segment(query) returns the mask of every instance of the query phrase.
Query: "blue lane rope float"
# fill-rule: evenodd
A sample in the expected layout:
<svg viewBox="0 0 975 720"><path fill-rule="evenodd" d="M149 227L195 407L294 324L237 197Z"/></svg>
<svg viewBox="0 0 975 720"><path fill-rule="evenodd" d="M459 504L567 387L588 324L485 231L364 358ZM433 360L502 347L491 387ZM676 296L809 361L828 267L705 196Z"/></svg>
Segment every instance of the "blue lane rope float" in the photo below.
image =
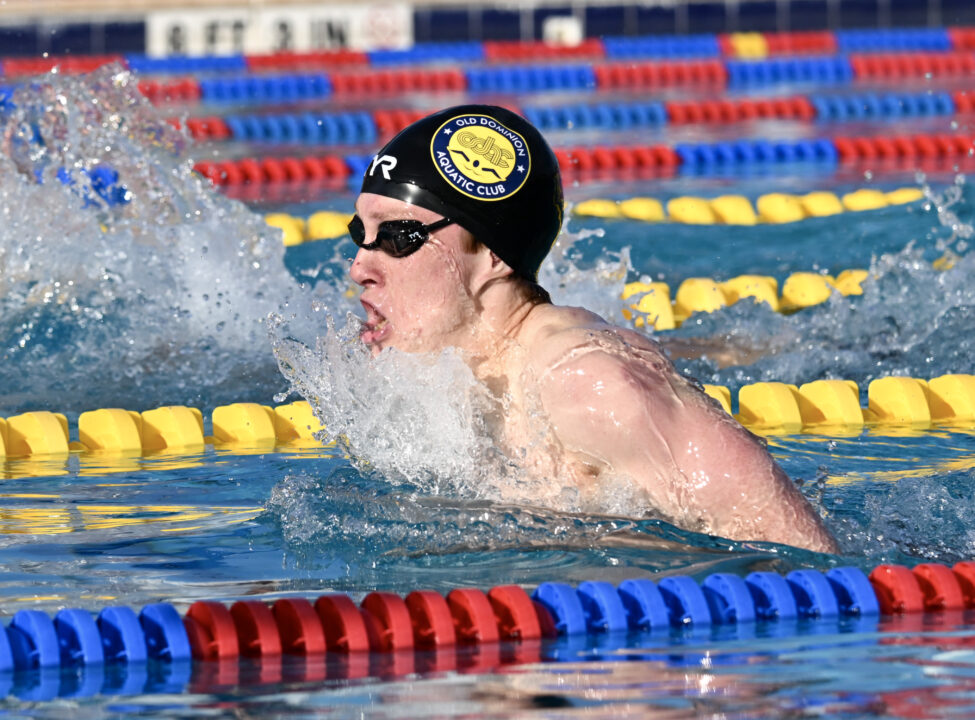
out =
<svg viewBox="0 0 975 720"><path fill-rule="evenodd" d="M373 50L366 53L370 65L376 67L395 65L411 65L435 62L455 62L476 63L485 61L485 54L484 45L479 42L445 42L441 43L418 43L409 48L401 49L393 49Z"/></svg>
<svg viewBox="0 0 975 720"><path fill-rule="evenodd" d="M276 115L227 115L223 119L230 131L230 139L248 142L290 144L348 145L375 144L378 139L377 126L370 114L362 110L343 113L307 113Z"/></svg>
<svg viewBox="0 0 975 720"><path fill-rule="evenodd" d="M124 56L128 68L141 74L170 74L220 72L245 72L248 68L247 60L243 54L193 56L175 55L163 57L149 57L143 54L129 54Z"/></svg>
<svg viewBox="0 0 975 720"><path fill-rule="evenodd" d="M832 167L836 165L838 158L837 150L829 138L816 139L782 140L745 139L731 142L691 143L679 143L673 148L681 160L681 171L689 174L707 174L739 168L744 169L785 164L804 163Z"/></svg>
<svg viewBox="0 0 975 720"><path fill-rule="evenodd" d="M728 76L728 88L733 89L747 89L774 85L789 84L848 85L854 80L854 71L849 59L845 57L826 56L822 57L773 58L762 60L725 60Z"/></svg>
<svg viewBox="0 0 975 720"><path fill-rule="evenodd" d="M245 75L235 77L222 77L206 78L199 81L200 101L217 104L250 104L289 103L304 100L325 98L332 94L332 87L328 74L314 74L273 76Z"/></svg>
<svg viewBox="0 0 975 720"><path fill-rule="evenodd" d="M588 65L579 65L562 64L556 65L503 66L497 67L484 66L463 70L467 83L467 90L472 93L483 92L498 92L519 93L574 90L592 91L597 87L597 79L592 67Z"/></svg>
<svg viewBox="0 0 975 720"><path fill-rule="evenodd" d="M949 51L953 47L951 38L946 28L921 28L917 29L895 29L839 30L834 33L838 50L843 53L872 52L914 52L921 51L928 52Z"/></svg>
<svg viewBox="0 0 975 720"><path fill-rule="evenodd" d="M654 58L668 59L679 58L712 58L721 56L721 49L716 35L690 35L680 36L607 37L603 39L606 58L613 59Z"/></svg>
<svg viewBox="0 0 975 720"><path fill-rule="evenodd" d="M845 95L835 94L811 94L809 100L815 109L815 118L820 121L851 121L898 120L923 117L948 116L956 114L956 106L951 94L944 92L866 92Z"/></svg>

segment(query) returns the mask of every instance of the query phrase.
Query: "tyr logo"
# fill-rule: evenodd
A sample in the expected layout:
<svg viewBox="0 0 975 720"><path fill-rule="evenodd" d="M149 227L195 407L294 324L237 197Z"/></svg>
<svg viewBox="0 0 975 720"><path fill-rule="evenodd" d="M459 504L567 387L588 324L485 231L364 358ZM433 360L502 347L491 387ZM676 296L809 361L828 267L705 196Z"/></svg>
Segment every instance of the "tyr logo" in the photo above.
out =
<svg viewBox="0 0 975 720"><path fill-rule="evenodd" d="M373 176L378 166L387 182L391 179L389 172L395 168L397 164L397 158L393 156L385 155L380 156L376 155L373 159L369 169L369 177Z"/></svg>

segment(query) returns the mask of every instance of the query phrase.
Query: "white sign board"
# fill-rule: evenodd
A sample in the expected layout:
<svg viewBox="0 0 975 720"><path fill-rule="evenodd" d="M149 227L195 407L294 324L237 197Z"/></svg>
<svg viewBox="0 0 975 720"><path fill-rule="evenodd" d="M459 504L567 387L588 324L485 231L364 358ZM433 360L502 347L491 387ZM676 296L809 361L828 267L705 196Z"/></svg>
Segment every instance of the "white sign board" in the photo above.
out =
<svg viewBox="0 0 975 720"><path fill-rule="evenodd" d="M191 55L263 54L286 51L299 52L346 49L363 51L385 48L407 48L413 44L413 6L403 3L313 6L285 6L255 9L162 11L148 13L146 20L147 30L146 46L148 55L158 57L182 54Z"/></svg>

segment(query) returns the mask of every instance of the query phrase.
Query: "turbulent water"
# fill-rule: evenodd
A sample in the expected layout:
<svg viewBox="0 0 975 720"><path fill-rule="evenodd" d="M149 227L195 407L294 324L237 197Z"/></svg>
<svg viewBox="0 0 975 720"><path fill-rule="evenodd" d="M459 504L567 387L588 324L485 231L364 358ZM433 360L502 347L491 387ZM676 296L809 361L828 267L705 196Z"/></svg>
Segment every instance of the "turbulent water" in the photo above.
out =
<svg viewBox="0 0 975 720"><path fill-rule="evenodd" d="M583 514L571 489L530 482L484 431L485 415L497 409L453 353L416 358L389 351L372 360L357 341L356 304L344 275L353 247L349 241L312 243L284 252L279 235L243 204L224 198L191 171L196 148L141 98L129 73L111 67L86 77L44 76L19 89L1 115L0 199L5 215L0 228L0 416L35 408L75 413L93 407L121 406L137 410L177 402L208 408L229 401L268 401L283 389L308 398L351 460L321 472L288 471L263 497L267 521L289 552L329 546L348 557L538 548L636 547L646 566L710 561L710 554L752 550L626 514L633 500L624 486L609 488L598 516ZM828 376L867 381L888 374L933 375L972 371L973 257L966 246L971 233L972 189L961 179L953 185L932 183L928 203L744 230L572 220L540 277L558 302L585 306L619 321L622 284L642 276L672 283L696 274L722 278L745 272L785 276L789 271L870 268L862 297L834 297L824 305L785 316L748 302L690 320L678 331L657 334L661 341L715 339L752 357L746 364L723 367L711 357L680 361L678 366L702 380L737 386L757 380L804 382ZM853 558L956 558L974 554L969 521L975 507L962 490L971 479L970 465L931 469L896 484L860 471L858 461L830 449L811 453L784 441L773 449L822 512ZM949 451L958 459L975 455L970 443L960 441ZM954 266L937 271L931 262L948 254ZM827 483L827 479L857 479L853 486ZM106 169L118 178L105 186Z"/></svg>
<svg viewBox="0 0 975 720"><path fill-rule="evenodd" d="M264 395L277 379L262 327L263 318L296 291L297 284L284 268L281 236L242 204L225 199L193 172L188 139L163 119L140 94L130 73L109 66L87 77L44 76L19 88L0 117L0 202L5 216L0 228L0 408L8 414L21 409L55 409L69 413L100 406L149 407L164 403L206 404L255 394ZM118 176L108 188L102 172Z"/></svg>

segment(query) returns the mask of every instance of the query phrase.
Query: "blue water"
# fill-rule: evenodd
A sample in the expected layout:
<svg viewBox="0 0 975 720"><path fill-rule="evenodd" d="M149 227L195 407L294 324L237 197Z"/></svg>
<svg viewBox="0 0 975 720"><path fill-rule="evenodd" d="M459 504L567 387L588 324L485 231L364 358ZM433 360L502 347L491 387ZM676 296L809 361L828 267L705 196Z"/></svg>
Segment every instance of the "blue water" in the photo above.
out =
<svg viewBox="0 0 975 720"><path fill-rule="evenodd" d="M952 562L975 557L973 477L975 438L970 431L933 430L895 438L869 432L852 437L769 437L770 449L838 536L843 553L830 557L769 544L730 542L606 508L575 508L571 502L498 499L509 474L485 483L461 447L420 431L411 437L390 417L387 430L427 455L405 463L362 445L294 448L251 454L211 447L199 454L166 457L10 459L0 466L0 611L127 605L296 594L451 588L686 574L858 566L867 570L880 563ZM65 131L68 142L49 136L39 153L0 153L2 206L18 209L0 230L0 342L0 417L38 408L63 412L73 420L86 409L189 404L205 411L235 400L273 404L289 388L271 351L286 338L326 340L316 380L388 384L388 377L341 354L346 314L358 310L344 275L354 249L350 241L310 243L286 250L252 209L216 194L188 171L198 153L125 84L106 73L91 79L51 78L41 83L34 102L22 95L6 127L31 146L22 129L40 118ZM529 649L498 648L499 657L417 658L408 665L371 667L358 681L340 669L286 660L279 674L253 667L175 669L169 686L151 672L12 679L5 709L34 717L107 716L140 711L173 716L468 715L507 717L524 712L654 714L664 717L942 717L972 715L973 616L959 615L883 623L814 623L596 639ZM874 276L862 297L840 298L786 317L746 302L691 321L659 337L664 343L711 338L753 359L727 367L708 357L678 362L701 380L737 387L760 379L802 383L829 376L865 382L884 375L972 372L973 258L965 246L975 192L962 178L927 177L931 201L786 225L730 229L573 218L542 278L558 301L585 304L620 322L618 295L624 281L647 277L677 285L684 277L765 274L869 268ZM569 188L569 198L768 192L901 186L915 181L796 177L722 181L692 179ZM404 358L384 367L409 374L392 389L404 407L456 416L459 440L483 451L463 402L427 405L428 396L469 389L455 362L441 357L432 375ZM128 203L111 207L56 181L57 167L90 168L102 163L115 166L133 195ZM322 208L348 210L354 196L340 193L286 210L305 215ZM59 93L81 107L94 96L101 103L79 124L54 101ZM936 271L930 264L949 250L959 257L951 271ZM535 664L499 667L507 658Z"/></svg>

